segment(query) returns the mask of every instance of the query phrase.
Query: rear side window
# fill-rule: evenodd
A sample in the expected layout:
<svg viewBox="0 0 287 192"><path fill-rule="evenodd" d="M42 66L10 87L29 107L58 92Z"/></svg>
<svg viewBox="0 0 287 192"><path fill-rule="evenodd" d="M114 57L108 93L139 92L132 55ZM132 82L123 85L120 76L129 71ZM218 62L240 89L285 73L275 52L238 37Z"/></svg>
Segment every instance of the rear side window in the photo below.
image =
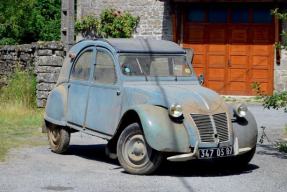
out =
<svg viewBox="0 0 287 192"><path fill-rule="evenodd" d="M78 80L89 81L90 73L91 66L93 57L93 50L89 50L85 52L79 57L79 58L74 66L74 67L71 74L71 79L74 80Z"/></svg>
<svg viewBox="0 0 287 192"><path fill-rule="evenodd" d="M94 71L93 81L98 83L109 84L115 84L117 80L116 74L115 67L112 57L106 52L98 50L97 53L96 57L96 61Z"/></svg>

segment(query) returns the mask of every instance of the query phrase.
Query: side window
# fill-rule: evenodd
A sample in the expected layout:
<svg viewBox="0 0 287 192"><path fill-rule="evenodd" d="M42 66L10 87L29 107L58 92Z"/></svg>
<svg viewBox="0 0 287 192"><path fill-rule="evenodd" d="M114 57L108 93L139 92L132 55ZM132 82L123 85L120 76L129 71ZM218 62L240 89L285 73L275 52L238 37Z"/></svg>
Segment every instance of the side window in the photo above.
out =
<svg viewBox="0 0 287 192"><path fill-rule="evenodd" d="M90 73L91 66L93 57L93 50L89 50L85 52L84 52L77 61L76 64L75 64L71 74L71 79L76 80L78 80L89 81Z"/></svg>
<svg viewBox="0 0 287 192"><path fill-rule="evenodd" d="M117 80L116 74L115 67L112 57L106 52L101 51L97 51L96 61L94 71L93 81L98 83L109 84L115 84Z"/></svg>

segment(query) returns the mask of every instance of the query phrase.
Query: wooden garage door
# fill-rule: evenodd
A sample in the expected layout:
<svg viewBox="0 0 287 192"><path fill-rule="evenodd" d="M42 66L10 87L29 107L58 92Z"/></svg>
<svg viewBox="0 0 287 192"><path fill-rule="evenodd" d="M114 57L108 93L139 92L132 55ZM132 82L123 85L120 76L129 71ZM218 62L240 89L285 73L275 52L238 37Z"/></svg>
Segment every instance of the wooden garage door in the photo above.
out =
<svg viewBox="0 0 287 192"><path fill-rule="evenodd" d="M251 89L251 83L255 81L260 82L262 90L272 93L273 89L273 64L274 55L273 51L274 35L274 25L269 12L270 9L265 7L253 8L242 8L236 8L230 7L210 8L195 8L188 10L185 18L184 31L184 47L190 47L194 49L194 55L193 66L197 74L201 73L205 75L205 86L210 88L216 91L220 94L237 95L252 95L256 94Z"/></svg>

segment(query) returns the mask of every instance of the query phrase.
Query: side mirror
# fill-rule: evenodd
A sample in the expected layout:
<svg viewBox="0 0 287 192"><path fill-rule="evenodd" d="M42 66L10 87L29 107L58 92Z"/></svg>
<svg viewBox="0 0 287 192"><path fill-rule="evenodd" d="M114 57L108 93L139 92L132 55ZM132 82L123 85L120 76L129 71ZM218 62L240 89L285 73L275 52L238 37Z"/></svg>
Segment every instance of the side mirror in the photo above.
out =
<svg viewBox="0 0 287 192"><path fill-rule="evenodd" d="M199 84L202 85L204 84L204 75L202 74L201 73L198 77Z"/></svg>

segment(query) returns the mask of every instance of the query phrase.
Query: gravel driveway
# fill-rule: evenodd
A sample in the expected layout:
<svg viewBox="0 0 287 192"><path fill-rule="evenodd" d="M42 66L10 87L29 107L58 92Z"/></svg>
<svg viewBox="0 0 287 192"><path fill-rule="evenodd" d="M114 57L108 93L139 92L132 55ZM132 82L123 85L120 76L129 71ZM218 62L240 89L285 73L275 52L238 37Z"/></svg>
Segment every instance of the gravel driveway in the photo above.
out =
<svg viewBox="0 0 287 192"><path fill-rule="evenodd" d="M60 155L52 153L49 147L45 146L15 150L11 151L11 158L6 162L0 164L0 192L21 191L97 191L206 191L221 192L225 191L232 192L266 191L287 192L287 154L281 153L271 147L267 144L258 144L256 155L246 169L241 172L230 172L221 170L213 164L211 160L196 160L183 163L179 163L165 162L156 174L151 176L138 176L126 174L120 166L117 160L112 160L105 156L105 141L98 138L78 133L72 134L71 145L66 155ZM259 127L263 125L268 127L267 131L271 138L278 138L282 137L283 131L282 127L287 123L287 115L280 111L271 111L265 110L259 105L250 105L249 108L255 114Z"/></svg>

